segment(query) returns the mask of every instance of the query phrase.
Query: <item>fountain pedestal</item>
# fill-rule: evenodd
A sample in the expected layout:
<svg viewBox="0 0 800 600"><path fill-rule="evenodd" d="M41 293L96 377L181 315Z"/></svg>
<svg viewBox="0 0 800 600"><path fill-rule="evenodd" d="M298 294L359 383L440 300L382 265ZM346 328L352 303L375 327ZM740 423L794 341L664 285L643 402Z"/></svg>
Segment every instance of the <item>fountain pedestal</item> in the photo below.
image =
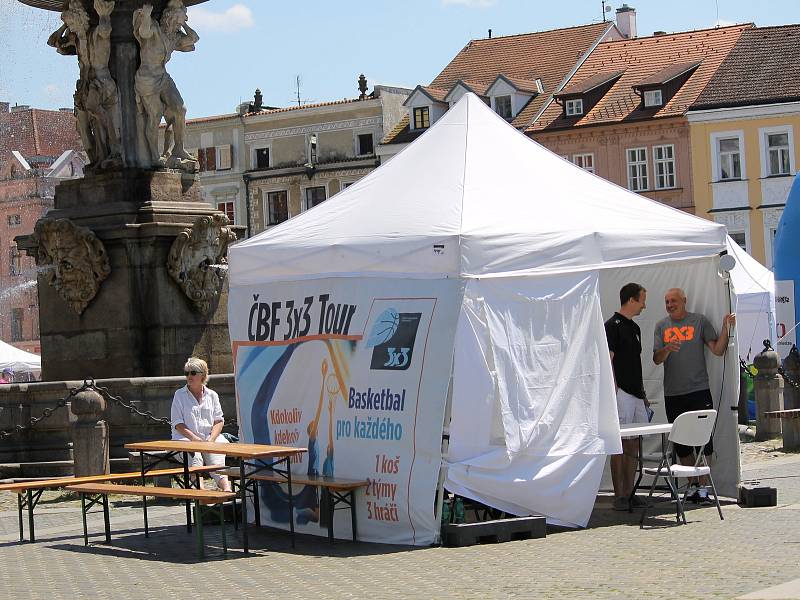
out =
<svg viewBox="0 0 800 600"><path fill-rule="evenodd" d="M80 314L64 296L64 285L60 289L49 281L47 267L39 277L40 335L44 380L63 379L162 376L180 373L187 357L193 355L206 358L213 373L231 372L233 368L227 326L227 285L223 282L201 310L168 272L169 255L176 239L199 220L221 214L200 199L199 186L194 175L133 169L87 176L83 179L64 182L56 188L55 207L46 216L45 221L58 222L69 221L77 227L89 229L104 247L110 270ZM73 273L91 268L77 251L82 244L67 233L57 243L36 234L17 238L18 246L41 259L42 246L47 245L57 264L50 267L73 287L86 288L90 275L81 279ZM209 257L214 255L213 240L205 248ZM204 269L218 269L224 281L224 268L204 265Z"/></svg>

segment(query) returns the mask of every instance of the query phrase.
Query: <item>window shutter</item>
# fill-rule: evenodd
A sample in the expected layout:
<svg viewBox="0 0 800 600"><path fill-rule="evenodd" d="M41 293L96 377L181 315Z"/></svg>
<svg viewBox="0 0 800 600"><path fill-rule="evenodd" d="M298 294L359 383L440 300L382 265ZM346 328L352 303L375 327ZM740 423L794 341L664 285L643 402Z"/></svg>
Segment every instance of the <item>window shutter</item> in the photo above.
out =
<svg viewBox="0 0 800 600"><path fill-rule="evenodd" d="M206 149L206 170L211 171L216 171L216 147L210 147Z"/></svg>
<svg viewBox="0 0 800 600"><path fill-rule="evenodd" d="M232 150L230 144L219 147L219 170L227 170L231 169L231 154Z"/></svg>
<svg viewBox="0 0 800 600"><path fill-rule="evenodd" d="M203 172L207 170L206 165L206 148L199 148L197 152L197 156L199 164L199 172Z"/></svg>

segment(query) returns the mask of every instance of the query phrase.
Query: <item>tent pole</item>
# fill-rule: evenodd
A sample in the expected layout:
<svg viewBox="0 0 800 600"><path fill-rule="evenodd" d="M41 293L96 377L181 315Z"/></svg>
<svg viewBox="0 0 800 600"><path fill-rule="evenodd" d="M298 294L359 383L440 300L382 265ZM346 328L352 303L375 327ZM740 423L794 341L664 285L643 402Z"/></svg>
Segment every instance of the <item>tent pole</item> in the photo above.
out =
<svg viewBox="0 0 800 600"><path fill-rule="evenodd" d="M451 418L454 363L451 367L451 373L448 388L442 434L440 467L436 493L435 514L436 531L434 543L438 545L441 544L441 518L444 499L444 482L446 478L448 461L449 445L449 426Z"/></svg>

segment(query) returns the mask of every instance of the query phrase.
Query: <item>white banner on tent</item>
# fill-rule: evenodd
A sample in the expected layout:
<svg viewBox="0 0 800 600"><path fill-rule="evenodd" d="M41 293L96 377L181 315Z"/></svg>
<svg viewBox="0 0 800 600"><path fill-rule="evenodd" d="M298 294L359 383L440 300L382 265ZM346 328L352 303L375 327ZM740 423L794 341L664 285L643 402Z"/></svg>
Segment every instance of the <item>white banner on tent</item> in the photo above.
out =
<svg viewBox="0 0 800 600"><path fill-rule="evenodd" d="M437 530L433 513L441 457L441 434L461 285L455 280L402 281L381 279L359 280L333 278L239 287L231 290L229 318L235 364L240 432L246 442L307 447L310 452L292 466L293 472L369 480L363 499L356 502L359 538L363 540L420 545L432 543ZM317 488L293 486L294 519L298 532L326 535L327 517ZM261 514L270 525L287 528L289 516L286 489L266 482L260 488ZM350 511L335 511L335 533L350 536Z"/></svg>
<svg viewBox="0 0 800 600"><path fill-rule="evenodd" d="M775 295L776 325L778 342L776 350L783 360L787 357L793 345L796 344L795 311L794 284L794 280L775 280Z"/></svg>

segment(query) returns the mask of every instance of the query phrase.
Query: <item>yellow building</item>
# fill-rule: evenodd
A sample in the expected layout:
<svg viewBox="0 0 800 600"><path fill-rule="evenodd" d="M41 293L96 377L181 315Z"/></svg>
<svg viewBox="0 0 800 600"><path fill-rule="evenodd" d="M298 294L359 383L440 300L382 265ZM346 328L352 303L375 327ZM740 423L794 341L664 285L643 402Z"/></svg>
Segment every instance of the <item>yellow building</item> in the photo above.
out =
<svg viewBox="0 0 800 600"><path fill-rule="evenodd" d="M794 135L800 126L800 24L775 27L752 28L745 31L732 51L689 111L692 173L696 214L726 225L730 236L765 266L772 269L774 237L797 167L796 157L800 155L800 141Z"/></svg>

